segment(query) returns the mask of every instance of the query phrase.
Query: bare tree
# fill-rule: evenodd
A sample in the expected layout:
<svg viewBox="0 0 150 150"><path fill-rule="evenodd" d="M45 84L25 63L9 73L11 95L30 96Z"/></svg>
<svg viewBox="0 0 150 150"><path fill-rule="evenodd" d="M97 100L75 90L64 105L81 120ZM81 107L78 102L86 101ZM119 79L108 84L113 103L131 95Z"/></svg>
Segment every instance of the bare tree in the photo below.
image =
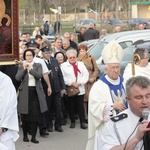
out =
<svg viewBox="0 0 150 150"><path fill-rule="evenodd" d="M112 11L116 11L116 0L81 0L50 0L20 0L20 6L21 8L26 10L26 17L30 16L31 14L32 16L35 11L36 17L36 18L40 19L41 14L43 14L43 12L48 13L53 13L51 12L50 11L50 7L55 8L53 9L58 9L58 6L62 6L61 7L62 12L67 13L67 12L74 13L75 13L75 17L78 11L79 13L81 9L82 10L86 8L84 8L83 9L84 4L87 4L87 10L91 9L98 12L98 13L103 12ZM119 0L118 3L118 4L122 9L129 12L130 9L129 0ZM86 5L84 6L86 7ZM76 17L74 18L76 19Z"/></svg>
<svg viewBox="0 0 150 150"><path fill-rule="evenodd" d="M80 1L82 0L69 0L68 3L68 5L71 7L68 9L72 10L71 9L73 10L75 15L75 19L73 20L76 20L76 17L77 11L80 11L81 7L85 1L84 0Z"/></svg>

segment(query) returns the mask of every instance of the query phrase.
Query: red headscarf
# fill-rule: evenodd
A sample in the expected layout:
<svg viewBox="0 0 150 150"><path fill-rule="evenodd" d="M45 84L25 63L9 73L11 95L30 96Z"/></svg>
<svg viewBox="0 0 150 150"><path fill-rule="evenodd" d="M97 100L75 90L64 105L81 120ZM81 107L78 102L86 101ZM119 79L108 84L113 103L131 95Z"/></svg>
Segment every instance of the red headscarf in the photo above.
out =
<svg viewBox="0 0 150 150"><path fill-rule="evenodd" d="M80 70L79 70L77 65L75 64L77 63L70 63L73 67L75 76L77 77L79 71L81 74Z"/></svg>

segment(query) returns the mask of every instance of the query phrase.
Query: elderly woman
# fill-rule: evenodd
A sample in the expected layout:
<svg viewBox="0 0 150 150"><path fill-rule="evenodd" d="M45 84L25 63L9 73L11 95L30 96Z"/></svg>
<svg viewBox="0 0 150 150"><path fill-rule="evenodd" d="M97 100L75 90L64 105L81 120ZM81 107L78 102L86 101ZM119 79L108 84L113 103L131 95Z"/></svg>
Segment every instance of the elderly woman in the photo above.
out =
<svg viewBox="0 0 150 150"><path fill-rule="evenodd" d="M47 110L47 106L43 89L41 82L42 74L42 68L41 64L37 63L34 63L33 60L35 54L33 50L29 49L28 49L24 51L23 58L26 61L22 64L24 65L19 66L19 67L18 71L16 75L16 79L19 81L21 81L21 84L19 88L19 112L21 115L22 120L23 136L23 141L25 142L29 142L27 135L29 125L30 123L31 131L31 136L32 134L31 142L35 143L39 143L40 142L36 140L36 135L38 124L39 121L42 120L42 113L46 111Z"/></svg>
<svg viewBox="0 0 150 150"><path fill-rule="evenodd" d="M64 77L64 79L66 86L72 86L75 88L79 88L79 94L76 95L71 97L68 96L68 111L71 122L70 128L75 128L75 106L77 109L80 120L81 126L82 129L86 129L87 127L85 123L85 119L84 110L83 104L85 91L84 84L88 81L89 75L89 74L83 62L78 62L77 59L77 54L76 50L68 50L66 53L68 60L62 64L61 65L62 72Z"/></svg>
<svg viewBox="0 0 150 150"><path fill-rule="evenodd" d="M95 59L91 55L87 53L87 49L88 49L86 45L81 44L78 48L79 52L78 61L82 61L86 67L89 73L89 77L88 82L84 85L85 89L84 102L85 118L86 123L88 123L88 114L87 116L88 112L88 102L89 92L93 84L96 80L98 75L99 70L96 63Z"/></svg>
<svg viewBox="0 0 150 150"><path fill-rule="evenodd" d="M65 93L61 93L62 95L61 104L61 108L62 114L61 112L62 118L62 125L66 125L67 121L66 119L67 117L67 112L68 114L67 110L68 106L68 102L66 94L66 91ZM60 66L61 66L62 63L66 61L66 57L64 53L60 51L58 53L57 51L54 55L54 56L57 60Z"/></svg>
<svg viewBox="0 0 150 150"><path fill-rule="evenodd" d="M65 63L66 58L65 54L62 52L56 52L54 55L54 56L57 60L60 66L64 61Z"/></svg>

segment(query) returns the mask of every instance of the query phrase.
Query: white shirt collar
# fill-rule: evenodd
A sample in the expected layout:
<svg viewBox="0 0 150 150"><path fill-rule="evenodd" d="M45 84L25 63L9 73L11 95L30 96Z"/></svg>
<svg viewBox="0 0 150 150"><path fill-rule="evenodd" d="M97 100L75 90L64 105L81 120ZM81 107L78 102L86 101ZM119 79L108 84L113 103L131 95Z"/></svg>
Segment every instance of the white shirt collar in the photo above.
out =
<svg viewBox="0 0 150 150"><path fill-rule="evenodd" d="M105 75L105 77L110 83L114 85L118 85L120 82L120 80L119 75L117 80L113 80L108 77L108 75Z"/></svg>

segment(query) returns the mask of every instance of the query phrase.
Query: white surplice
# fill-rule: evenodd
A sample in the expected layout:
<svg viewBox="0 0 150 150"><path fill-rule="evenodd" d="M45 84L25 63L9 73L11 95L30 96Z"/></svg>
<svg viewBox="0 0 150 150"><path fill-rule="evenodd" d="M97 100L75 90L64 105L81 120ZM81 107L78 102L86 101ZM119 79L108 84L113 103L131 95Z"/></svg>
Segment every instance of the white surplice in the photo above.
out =
<svg viewBox="0 0 150 150"><path fill-rule="evenodd" d="M14 143L19 137L19 133L18 135L19 130L18 123L17 106L17 100L16 91L10 78L6 75L1 72L0 73L0 127L7 128L8 130L0 135L0 150L6 150L6 148L9 150L15 150L15 146Z"/></svg>
<svg viewBox="0 0 150 150"><path fill-rule="evenodd" d="M144 67L141 67L137 65L135 65L135 75L134 76L142 76L146 77L150 79L150 63L148 63L148 65ZM124 86L126 84L127 80L133 76L132 74L132 66L130 62L126 67L124 71L123 77L124 79Z"/></svg>

